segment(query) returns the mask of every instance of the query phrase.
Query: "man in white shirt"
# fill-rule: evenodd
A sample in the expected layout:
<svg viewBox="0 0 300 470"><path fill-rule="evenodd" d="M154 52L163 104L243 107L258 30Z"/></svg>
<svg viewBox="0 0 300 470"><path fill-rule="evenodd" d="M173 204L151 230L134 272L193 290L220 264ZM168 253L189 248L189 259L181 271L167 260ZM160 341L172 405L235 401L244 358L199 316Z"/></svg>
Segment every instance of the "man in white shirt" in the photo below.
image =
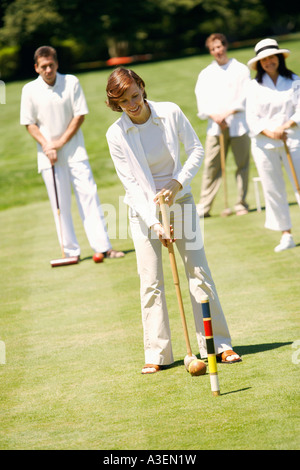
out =
<svg viewBox="0 0 300 470"><path fill-rule="evenodd" d="M249 162L250 154L249 150L250 144L245 116L245 88L250 79L249 69L243 64L234 59L228 59L227 50L228 45L226 37L222 34L217 33L209 36L206 41L206 46L215 60L208 66L200 72L196 85L195 91L197 102L199 119L208 119L204 166L200 202L205 217L209 216L212 205L221 184L220 137L220 132L224 135L225 152L226 156L230 144L236 163L237 200L234 208L238 216L248 213L248 205L246 201L248 186Z"/></svg>
<svg viewBox="0 0 300 470"><path fill-rule="evenodd" d="M58 72L58 63L55 49L48 46L42 46L36 50L34 57L35 70L39 75L37 79L28 83L23 87L21 101L21 125L25 125L31 136L37 141L38 159L38 172L42 174L48 193L55 220L58 238L64 249L66 257L80 257L80 248L75 234L71 212L71 184L73 187L79 211L89 243L94 252L93 258L95 262L102 262L105 257L121 257L125 254L113 250L108 236L104 218L97 192L97 188L88 159L81 127L88 110L85 98L78 79L72 75L63 75ZM62 228L62 242L60 232L55 195L52 166L55 170Z"/></svg>

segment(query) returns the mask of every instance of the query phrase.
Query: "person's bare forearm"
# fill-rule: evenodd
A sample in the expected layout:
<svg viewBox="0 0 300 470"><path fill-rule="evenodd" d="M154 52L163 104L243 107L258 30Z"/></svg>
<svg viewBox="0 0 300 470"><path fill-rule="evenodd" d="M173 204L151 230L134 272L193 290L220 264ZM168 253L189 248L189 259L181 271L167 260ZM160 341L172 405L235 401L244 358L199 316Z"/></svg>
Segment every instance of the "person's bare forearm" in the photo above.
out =
<svg viewBox="0 0 300 470"><path fill-rule="evenodd" d="M296 126L296 123L292 120L288 120L282 125L277 127L276 129L272 131L268 129L265 129L260 133L272 139L286 141L288 136L287 130L291 128Z"/></svg>
<svg viewBox="0 0 300 470"><path fill-rule="evenodd" d="M29 124L31 125L27 125L26 127L30 135L43 147L47 142L47 141L43 135L40 131L39 127L35 124Z"/></svg>
<svg viewBox="0 0 300 470"><path fill-rule="evenodd" d="M72 119L65 132L57 139L48 142L48 147L54 148L52 149L58 150L64 146L78 131L84 120L84 115L80 116L77 116Z"/></svg>
<svg viewBox="0 0 300 470"><path fill-rule="evenodd" d="M84 120L84 115L80 116L77 116L72 119L65 132L57 139L51 141L47 141L47 140L40 131L39 127L35 124L31 124L26 126L29 133L42 147L43 151L50 161L53 166L57 160L57 151L65 145L77 132L82 124Z"/></svg>
<svg viewBox="0 0 300 470"><path fill-rule="evenodd" d="M42 147L43 151L50 161L51 165L55 164L57 160L57 152L54 148L48 147L48 143L46 139L40 131L39 127L35 124L31 124L26 126L27 129L29 133Z"/></svg>
<svg viewBox="0 0 300 470"><path fill-rule="evenodd" d="M221 114L213 114L209 116L212 120L218 124L222 130L225 130L228 126L227 121L226 123L226 118L233 114L235 114L239 111L237 110L228 110L228 111Z"/></svg>

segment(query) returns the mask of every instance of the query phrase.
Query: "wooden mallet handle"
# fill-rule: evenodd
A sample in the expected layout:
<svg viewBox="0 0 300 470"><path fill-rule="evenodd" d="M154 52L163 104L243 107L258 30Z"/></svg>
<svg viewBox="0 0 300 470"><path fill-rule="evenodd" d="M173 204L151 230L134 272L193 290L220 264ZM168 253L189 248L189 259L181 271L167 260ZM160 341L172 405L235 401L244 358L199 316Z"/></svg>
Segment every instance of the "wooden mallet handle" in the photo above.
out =
<svg viewBox="0 0 300 470"><path fill-rule="evenodd" d="M220 156L221 168L223 184L224 196L224 201L225 209L229 208L228 207L228 196L227 191L226 170L226 165L225 146L224 135L222 129L219 136L220 146Z"/></svg>
<svg viewBox="0 0 300 470"><path fill-rule="evenodd" d="M188 356L192 356L192 352L189 337L186 321L184 309L181 292L177 266L176 261L173 244L169 242L168 247L169 257L170 261L173 279L176 291L176 294L179 307L180 313L184 334ZM168 238L171 239L170 222L167 210L167 206L165 202L164 195L159 197L160 208L162 216L162 224L165 232Z"/></svg>
<svg viewBox="0 0 300 470"><path fill-rule="evenodd" d="M300 188L299 183L295 169L291 155L288 147L285 141L284 140L284 145L288 161L292 173L292 177L293 177L297 192L300 194Z"/></svg>

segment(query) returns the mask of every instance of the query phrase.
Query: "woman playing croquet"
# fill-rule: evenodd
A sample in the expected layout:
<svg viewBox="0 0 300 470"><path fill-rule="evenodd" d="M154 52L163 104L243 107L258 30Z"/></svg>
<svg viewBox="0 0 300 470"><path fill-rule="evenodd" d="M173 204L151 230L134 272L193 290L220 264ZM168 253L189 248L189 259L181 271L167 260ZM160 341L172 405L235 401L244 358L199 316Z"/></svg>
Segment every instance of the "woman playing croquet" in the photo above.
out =
<svg viewBox="0 0 300 470"><path fill-rule="evenodd" d="M257 72L248 89L246 104L246 117L250 132L252 153L262 184L266 208L265 228L282 232L280 243L275 248L276 253L296 246L291 233L292 225L282 169L283 163L294 189L299 206L300 204L300 196L297 190L295 179L300 179L300 79L286 67L285 58L289 56L290 51L286 49L280 49L275 39L264 39L255 46L256 56L248 61L248 66ZM291 156L295 172L294 176L288 161L288 150Z"/></svg>
<svg viewBox="0 0 300 470"><path fill-rule="evenodd" d="M145 365L142 370L143 374L157 372L165 365L174 363L168 314L165 295L161 247L175 242L184 264L189 285L198 342L201 358L207 358L207 352L201 310L200 298L204 293L209 296L213 325L216 352L220 361L231 363L241 361L240 357L232 351L230 335L206 259L196 207L191 193L190 182L197 172L203 160L203 148L193 128L181 110L176 104L168 102L154 102L147 100L144 82L134 71L119 67L109 77L106 90L107 94L107 105L114 111L122 113L121 117L109 128L106 135L111 155L118 175L126 192L125 201L129 206L130 226L136 253L138 270L140 278L140 291L144 339ZM164 196L166 202L170 207L171 214L172 238L168 238L163 228L159 203L160 196ZM180 162L180 141L184 146L187 157L184 166Z"/></svg>

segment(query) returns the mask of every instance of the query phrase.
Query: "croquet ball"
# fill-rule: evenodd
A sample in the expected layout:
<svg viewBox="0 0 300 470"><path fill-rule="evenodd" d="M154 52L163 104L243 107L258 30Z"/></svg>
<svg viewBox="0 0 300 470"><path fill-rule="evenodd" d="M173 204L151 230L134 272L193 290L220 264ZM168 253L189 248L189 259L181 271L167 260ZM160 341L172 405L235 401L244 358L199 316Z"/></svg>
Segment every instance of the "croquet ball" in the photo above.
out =
<svg viewBox="0 0 300 470"><path fill-rule="evenodd" d="M193 376L197 376L204 375L206 372L206 366L205 362L198 359L195 359L190 363L189 368L189 373Z"/></svg>
<svg viewBox="0 0 300 470"><path fill-rule="evenodd" d="M190 355L186 355L184 359L184 364L187 371L189 372L189 366L192 361L196 359L197 359L195 355L193 353L190 357Z"/></svg>
<svg viewBox="0 0 300 470"><path fill-rule="evenodd" d="M97 263L102 263L104 259L104 254L102 253L94 253L93 258L94 262Z"/></svg>

